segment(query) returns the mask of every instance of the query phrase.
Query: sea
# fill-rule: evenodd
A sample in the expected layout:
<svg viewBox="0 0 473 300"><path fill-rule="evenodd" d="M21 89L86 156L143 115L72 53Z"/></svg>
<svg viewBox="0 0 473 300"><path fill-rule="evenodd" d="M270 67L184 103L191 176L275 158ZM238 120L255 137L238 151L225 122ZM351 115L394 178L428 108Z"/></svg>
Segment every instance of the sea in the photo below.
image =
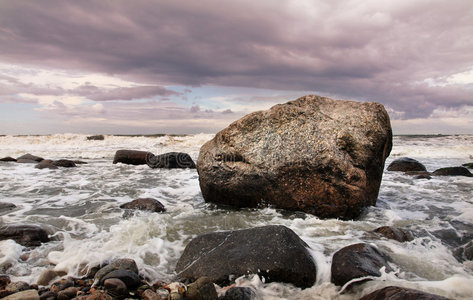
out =
<svg viewBox="0 0 473 300"><path fill-rule="evenodd" d="M113 259L127 257L135 260L142 275L149 281L171 281L175 275L175 266L187 243L199 234L216 231L236 230L279 223L290 228L306 242L317 265L317 280L313 287L302 289L283 283L266 283L264 278L249 276L238 278L237 285L254 287L261 299L357 299L370 292L391 285L412 288L456 299L473 299L473 261L459 262L452 253L454 249L473 240L473 178L442 176L429 179L416 179L403 173L386 171L386 167L396 158L409 157L421 161L430 172L442 167L458 166L473 161L473 135L394 136L392 153L387 160L376 206L367 208L359 219L350 221L327 219L270 208L248 209L229 209L205 202L200 191L197 171L193 169L152 169L145 165L138 166L112 163L115 152L120 149L144 150L157 154L173 151L186 152L196 161L201 146L214 136L210 134L187 135L123 136L106 135L104 140L87 140L85 135L71 134L36 136L0 136L0 157L17 157L29 153L48 159L62 159L81 160L87 162L75 168L37 169L32 164L0 163L0 201L16 204L16 209L0 213L0 224L37 224L49 231L52 241L32 249L24 247L11 240L0 241L0 273L9 275L13 281L35 283L42 272L48 268L63 271L70 276L80 276L84 267L92 267ZM382 275L352 288L337 287L330 282L330 268L333 254L342 247L361 242L369 243L388 255L393 272L382 271ZM137 212L127 216L119 205L141 197L155 198L166 206L166 213ZM375 228L386 225L412 230L415 237L412 241L402 242L386 239L372 233Z"/></svg>

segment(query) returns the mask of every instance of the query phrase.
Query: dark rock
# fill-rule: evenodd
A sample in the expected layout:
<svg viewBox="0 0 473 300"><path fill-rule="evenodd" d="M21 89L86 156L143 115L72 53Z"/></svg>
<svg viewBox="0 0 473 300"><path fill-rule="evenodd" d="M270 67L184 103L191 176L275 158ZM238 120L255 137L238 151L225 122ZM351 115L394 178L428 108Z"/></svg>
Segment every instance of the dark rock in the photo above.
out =
<svg viewBox="0 0 473 300"><path fill-rule="evenodd" d="M105 139L104 135L91 135L93 136L89 136L88 135L87 140L103 140Z"/></svg>
<svg viewBox="0 0 473 300"><path fill-rule="evenodd" d="M406 157L402 157L393 161L388 167L387 170L390 171L410 172L414 171L425 172L427 171L424 165L418 161L414 159Z"/></svg>
<svg viewBox="0 0 473 300"><path fill-rule="evenodd" d="M256 300L257 298L256 292L251 288L249 287L233 287L228 290L222 300Z"/></svg>
<svg viewBox="0 0 473 300"><path fill-rule="evenodd" d="M384 168L384 163L391 150L392 144L392 134L389 117L383 106L377 103L362 103L350 101L338 101L313 95L303 97L285 104L277 105L266 111L255 112L246 116L230 125L201 147L197 167L201 189L205 201L241 207L257 207L261 205L271 205L277 208L302 211L325 218L336 217L344 219L352 219L358 217L364 207L375 205Z"/></svg>
<svg viewBox="0 0 473 300"><path fill-rule="evenodd" d="M10 282L10 283L6 285L5 289L8 293L12 294L16 293L30 289L30 287L28 283L21 281L17 281L19 282Z"/></svg>
<svg viewBox="0 0 473 300"><path fill-rule="evenodd" d="M40 298L37 290L33 289L28 289L30 290L25 290L11 295L4 298L1 299L3 300L39 300Z"/></svg>
<svg viewBox="0 0 473 300"><path fill-rule="evenodd" d="M34 164L38 163L37 161L29 159L17 159L17 161L15 162L20 163L29 163Z"/></svg>
<svg viewBox="0 0 473 300"><path fill-rule="evenodd" d="M469 163L462 164L462 166L463 166L470 169L473 169L473 162Z"/></svg>
<svg viewBox="0 0 473 300"><path fill-rule="evenodd" d="M191 157L187 153L175 152L171 152L159 155L150 158L147 163L149 167L154 168L166 168L170 169L175 168L196 168L195 164Z"/></svg>
<svg viewBox="0 0 473 300"><path fill-rule="evenodd" d="M237 231L217 232L200 235L192 240L186 247L176 266L176 270L179 278L185 278L193 281L204 276L209 277L212 282L219 284L229 283L229 275L237 277L251 273L263 276L267 282L287 282L299 287L309 287L314 284L316 277L316 266L308 250L308 246L291 230L284 226L273 225Z"/></svg>
<svg viewBox="0 0 473 300"><path fill-rule="evenodd" d="M76 297L79 290L75 287L69 287L57 293L57 300L67 300L72 299Z"/></svg>
<svg viewBox="0 0 473 300"><path fill-rule="evenodd" d="M473 241L471 241L466 244L456 248L453 252L454 256L456 257L458 261L462 262L468 260L473 260Z"/></svg>
<svg viewBox="0 0 473 300"><path fill-rule="evenodd" d="M67 278L63 278L55 282L51 285L50 291L55 293L59 293L59 292L64 290L70 287L74 287L74 283L71 279Z"/></svg>
<svg viewBox="0 0 473 300"><path fill-rule="evenodd" d="M104 281L104 285L105 291L106 289L108 293L116 298L125 298L128 294L128 289L125 283L121 280L117 278L110 278L105 280Z"/></svg>
<svg viewBox="0 0 473 300"><path fill-rule="evenodd" d="M56 300L57 298L57 294L50 291L49 291L42 293L39 298L41 300Z"/></svg>
<svg viewBox="0 0 473 300"><path fill-rule="evenodd" d="M391 227L392 226L383 226L374 230L374 232L378 233L389 239L393 239L398 241L400 242L404 242L413 240L413 238L412 234L408 231L403 229Z"/></svg>
<svg viewBox="0 0 473 300"><path fill-rule="evenodd" d="M432 174L432 175L437 176L462 176L473 177L473 175L467 168L463 167L448 167L446 168L442 168L435 170Z"/></svg>
<svg viewBox="0 0 473 300"><path fill-rule="evenodd" d="M331 281L335 284L341 286L345 285L348 282L353 279L368 276L381 276L379 269L385 265L387 272L392 270L383 256L377 249L367 244L360 243L358 244L354 244L343 248L335 253L333 257L331 269L332 275Z"/></svg>
<svg viewBox="0 0 473 300"><path fill-rule="evenodd" d="M163 204L158 201L158 200L151 198L140 198L124 204L120 206L120 208L127 209L131 209L148 211L155 212L163 212L166 210Z"/></svg>
<svg viewBox="0 0 473 300"><path fill-rule="evenodd" d="M414 176L415 176L415 179L431 179L431 173L426 171L409 171L404 173L407 175Z"/></svg>
<svg viewBox="0 0 473 300"><path fill-rule="evenodd" d="M39 246L43 242L48 242L49 240L48 234L45 230L38 226L32 225L4 225L0 227L0 240L11 239L24 246Z"/></svg>
<svg viewBox="0 0 473 300"><path fill-rule="evenodd" d="M130 150L118 150L115 154L113 162L113 164L120 163L135 165L140 165L147 164L148 160L155 156L152 153L144 151Z"/></svg>
<svg viewBox="0 0 473 300"><path fill-rule="evenodd" d="M81 164L89 164L87 162L79 160L75 160L73 161L76 165Z"/></svg>
<svg viewBox="0 0 473 300"><path fill-rule="evenodd" d="M1 274L0 277L0 290L5 288L10 282L11 284L11 280L9 276L7 275Z"/></svg>
<svg viewBox="0 0 473 300"><path fill-rule="evenodd" d="M8 211L13 209L16 208L16 205L12 204L13 203L0 202L0 212Z"/></svg>
<svg viewBox="0 0 473 300"><path fill-rule="evenodd" d="M47 160L43 160L34 167L40 169L46 169L44 168L51 169L57 169L59 168L55 165L54 165L52 160L46 159Z"/></svg>
<svg viewBox="0 0 473 300"><path fill-rule="evenodd" d="M373 292L360 298L360 300L447 300L449 299L441 296L428 293L417 290L392 286L389 286L382 289Z"/></svg>
<svg viewBox="0 0 473 300"><path fill-rule="evenodd" d="M14 158L10 157L3 157L5 158L1 158L0 161L1 162L14 162L18 161Z"/></svg>
<svg viewBox="0 0 473 300"><path fill-rule="evenodd" d="M109 264L97 271L94 277L94 286L98 284L102 284L104 280L104 277L109 273L115 270L127 270L132 272L136 274L139 272L135 261L131 259L125 258L121 258L123 259L116 259L114 260Z"/></svg>
<svg viewBox="0 0 473 300"><path fill-rule="evenodd" d="M54 279L59 276L58 272L54 270L50 269L49 269L42 272L37 281L37 284L43 286L49 285L50 282Z"/></svg>
<svg viewBox="0 0 473 300"><path fill-rule="evenodd" d="M218 295L216 291L215 287L210 278L206 277L202 277L197 280L191 284L187 286L187 290L185 294L185 298L191 300L218 300Z"/></svg>
<svg viewBox="0 0 473 300"><path fill-rule="evenodd" d="M20 160L31 160L37 162L41 162L39 161L45 160L43 158L38 156L32 155L28 153L28 154L23 155L17 158L17 163Z"/></svg>
<svg viewBox="0 0 473 300"><path fill-rule="evenodd" d="M120 280L123 281L128 288L131 289L137 288L140 284L141 281L139 277L135 272L130 272L132 271L122 269L118 269L110 272L103 277L102 280L101 285L106 280L111 278L115 278Z"/></svg>
<svg viewBox="0 0 473 300"><path fill-rule="evenodd" d="M61 160L56 160L51 163L54 165L60 167L70 168L71 167L76 167L76 166L75 162L70 160L64 159L59 159Z"/></svg>

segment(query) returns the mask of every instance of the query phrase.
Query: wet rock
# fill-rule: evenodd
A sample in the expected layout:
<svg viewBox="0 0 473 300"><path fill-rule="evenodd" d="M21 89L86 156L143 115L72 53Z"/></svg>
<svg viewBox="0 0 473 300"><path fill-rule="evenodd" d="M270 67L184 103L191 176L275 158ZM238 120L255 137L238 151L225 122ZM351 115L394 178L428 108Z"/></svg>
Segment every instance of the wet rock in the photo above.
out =
<svg viewBox="0 0 473 300"><path fill-rule="evenodd" d="M11 280L9 276L8 275L0 274L0 290L5 288L7 285L11 283Z"/></svg>
<svg viewBox="0 0 473 300"><path fill-rule="evenodd" d="M15 162L20 163L29 163L34 164L38 163L37 161L29 159L17 159L17 161Z"/></svg>
<svg viewBox="0 0 473 300"><path fill-rule="evenodd" d="M196 168L195 164L191 157L187 153L175 152L171 152L159 155L150 158L147 163L149 167L154 168L165 168L169 169L176 168Z"/></svg>
<svg viewBox="0 0 473 300"><path fill-rule="evenodd" d="M87 136L86 139L89 140L103 140L105 139L104 135L93 135L91 136Z"/></svg>
<svg viewBox="0 0 473 300"><path fill-rule="evenodd" d="M50 291L55 293L59 293L59 292L64 290L67 288L72 287L74 286L74 282L70 279L68 278L64 278L54 282L51 286Z"/></svg>
<svg viewBox="0 0 473 300"><path fill-rule="evenodd" d="M438 169L433 172L432 171L432 175L437 176L460 176L473 177L473 175L467 168L463 167L448 167L446 168L442 168Z"/></svg>
<svg viewBox="0 0 473 300"><path fill-rule="evenodd" d="M89 164L87 162L79 160L75 160L73 161L76 165L81 164Z"/></svg>
<svg viewBox="0 0 473 300"><path fill-rule="evenodd" d="M12 204L13 203L0 202L0 212L8 211L13 209L16 208L16 205Z"/></svg>
<svg viewBox="0 0 473 300"><path fill-rule="evenodd" d="M139 274L138 268L135 261L132 259L124 258L120 258L122 259L116 259L114 260L109 264L98 270L94 277L94 286L98 285L99 284L103 284L104 278L106 275L115 270L127 270L136 274Z"/></svg>
<svg viewBox="0 0 473 300"><path fill-rule="evenodd" d="M162 289L157 289L156 292L155 292L158 297L157 299L162 300L167 300L169 298L170 294L168 290L164 289L160 288Z"/></svg>
<svg viewBox="0 0 473 300"><path fill-rule="evenodd" d="M150 289L148 289L144 291L141 297L142 300L161 300L162 298L156 293L152 290ZM166 300L168 299L166 295Z"/></svg>
<svg viewBox="0 0 473 300"><path fill-rule="evenodd" d="M121 280L117 278L111 278L104 280L104 287L105 289L108 293L116 298L125 298L128 294L128 289L125 283Z"/></svg>
<svg viewBox="0 0 473 300"><path fill-rule="evenodd" d="M59 159L61 160L56 160L51 163L54 165L60 167L70 168L73 167L77 167L74 161L69 160L65 159Z"/></svg>
<svg viewBox="0 0 473 300"><path fill-rule="evenodd" d="M90 295L77 296L79 297L74 298L74 300L116 300L111 295L107 294L107 292L100 290L95 290L97 291L93 291Z"/></svg>
<svg viewBox="0 0 473 300"><path fill-rule="evenodd" d="M325 218L333 218L352 219L358 217L364 207L375 205L384 168L384 163L391 150L392 144L392 134L389 117L383 106L377 103L362 103L350 101L338 101L322 97L310 95L285 104L277 105L268 110L252 113L231 124L202 146L197 164L200 185L205 201L240 207L257 207L263 205L270 205L278 208L302 211Z"/></svg>
<svg viewBox="0 0 473 300"><path fill-rule="evenodd" d="M173 282L169 284L164 287L169 290L169 298L167 299L174 300L179 300L184 299L184 296L186 292L186 287L183 283L179 282Z"/></svg>
<svg viewBox="0 0 473 300"><path fill-rule="evenodd" d="M28 154L23 155L17 158L17 162L19 162L19 160L30 160L35 162L39 162L45 159L42 159L44 158L38 156L32 155L28 153Z"/></svg>
<svg viewBox="0 0 473 300"><path fill-rule="evenodd" d="M40 300L56 300L57 298L57 294L50 291L47 291L43 293L40 296Z"/></svg>
<svg viewBox="0 0 473 300"><path fill-rule="evenodd" d="M141 210L145 211L158 212L162 212L166 211L164 205L157 200L152 198L140 198L124 204L120 206L120 208L127 209Z"/></svg>
<svg viewBox="0 0 473 300"><path fill-rule="evenodd" d="M424 165L418 161L414 159L406 157L402 157L393 161L388 167L387 170L390 171L411 172L425 172L427 171Z"/></svg>
<svg viewBox="0 0 473 300"><path fill-rule="evenodd" d="M249 287L231 287L225 294L225 295L222 300L256 300L257 298L256 292L251 288Z"/></svg>
<svg viewBox="0 0 473 300"><path fill-rule="evenodd" d="M193 281L204 276L209 277L212 282L222 284L228 283L230 274L236 277L248 274L257 274L264 277L267 282L282 282L291 283L299 287L308 287L314 284L316 277L316 266L308 250L307 244L303 241L291 230L285 226L273 225L243 230L211 233L201 235L190 241L178 262L176 268L179 278L185 278Z"/></svg>
<svg viewBox="0 0 473 300"><path fill-rule="evenodd" d="M384 266L388 272L392 270L389 266L386 260L380 252L374 247L364 243L360 243L358 244L354 244L343 248L335 253L333 257L331 269L332 275L331 281L335 284L341 286L345 285L348 282L353 279L368 276L374 276L378 277L381 276L379 269Z"/></svg>
<svg viewBox="0 0 473 300"><path fill-rule="evenodd" d="M374 232L378 233L389 239L393 239L398 241L400 242L404 242L413 240L413 236L412 235L409 231L402 229L389 226L383 226L374 230Z"/></svg>
<svg viewBox="0 0 473 300"><path fill-rule="evenodd" d="M58 272L54 270L50 269L49 269L42 272L37 281L37 284L40 285L44 286L49 285L50 282L57 277L60 276L64 275L64 272Z"/></svg>
<svg viewBox="0 0 473 300"><path fill-rule="evenodd" d="M473 162L469 163L462 164L462 166L470 169L473 169Z"/></svg>
<svg viewBox="0 0 473 300"><path fill-rule="evenodd" d="M10 282L10 283L6 285L5 290L10 294L18 293L18 292L30 289L30 287L28 283L21 281L17 281L19 282Z"/></svg>
<svg viewBox="0 0 473 300"><path fill-rule="evenodd" d="M103 277L101 283L110 278L114 278L119 279L124 282L129 289L133 289L138 287L140 285L141 281L138 275L135 273L128 270L120 269L118 269L110 272Z"/></svg>
<svg viewBox="0 0 473 300"><path fill-rule="evenodd" d="M32 225L4 225L0 227L0 240L11 239L20 244L24 246L37 246L41 245L41 243L50 241L49 240L48 234L45 230L38 226Z"/></svg>
<svg viewBox="0 0 473 300"><path fill-rule="evenodd" d="M409 171L404 173L407 175L414 176L416 176L413 178L418 179L431 179L431 173L426 171Z"/></svg>
<svg viewBox="0 0 473 300"><path fill-rule="evenodd" d="M461 262L469 260L473 260L473 241L470 241L470 242L466 244L456 248L453 252L454 255L457 260Z"/></svg>
<svg viewBox="0 0 473 300"><path fill-rule="evenodd" d="M1 158L0 161L1 162L14 162L18 161L14 158L10 157L3 157L5 158Z"/></svg>
<svg viewBox="0 0 473 300"><path fill-rule="evenodd" d="M187 290L185 294L185 298L191 300L218 300L218 295L214 285L208 277L202 277L197 280L191 284L187 286Z"/></svg>
<svg viewBox="0 0 473 300"><path fill-rule="evenodd" d="M52 160L45 159L47 160L43 160L35 166L35 168L42 169L57 169L59 168L55 165L54 165Z"/></svg>
<svg viewBox="0 0 473 300"><path fill-rule="evenodd" d="M57 293L57 300L67 300L72 299L76 297L79 290L78 288L74 287L69 287Z"/></svg>
<svg viewBox="0 0 473 300"><path fill-rule="evenodd" d="M147 164L148 160L155 156L152 153L144 151L132 150L118 150L115 154L113 162L113 164L119 163L135 165L142 165Z"/></svg>
<svg viewBox="0 0 473 300"><path fill-rule="evenodd" d="M360 300L447 300L449 299L441 296L428 293L417 290L392 286L389 286L382 289L373 292L360 298Z"/></svg>
<svg viewBox="0 0 473 300"><path fill-rule="evenodd" d="M30 290L26 290L19 292L18 292L9 296L2 298L2 300L40 300L40 298L37 290L33 289L28 289Z"/></svg>

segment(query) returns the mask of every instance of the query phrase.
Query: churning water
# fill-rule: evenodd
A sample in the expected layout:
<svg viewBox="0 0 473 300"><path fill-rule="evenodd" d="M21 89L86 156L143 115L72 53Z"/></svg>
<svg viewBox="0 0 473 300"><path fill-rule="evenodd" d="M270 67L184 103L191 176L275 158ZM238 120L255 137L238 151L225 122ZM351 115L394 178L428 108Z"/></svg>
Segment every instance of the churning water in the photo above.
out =
<svg viewBox="0 0 473 300"><path fill-rule="evenodd" d="M430 180L418 179L399 173L385 171L376 207L369 207L358 221L343 221L334 219L322 220L314 216L291 213L270 208L231 210L204 202L200 192L196 170L179 170L151 169L147 166L112 165L114 151L121 149L145 150L158 154L173 151L187 152L196 160L201 145L213 136L204 134L187 136L138 137L108 136L102 141L87 141L84 135L65 134L49 136L0 136L0 157L9 156L15 157L29 153L49 159L79 159L89 163L76 168L36 169L32 164L0 163L0 201L16 204L17 208L0 216L0 224L39 224L52 234L54 240L34 249L27 249L11 240L0 241L0 273L6 273L15 281L20 279L34 284L43 270L50 268L66 271L70 276L78 276L83 266L93 266L115 257L130 257L137 262L141 274L151 281L173 279L175 266L186 244L195 236L204 232L240 229L272 224L282 224L292 229L310 246L318 267L317 282L313 287L303 290L287 284L275 283L266 284L259 277L239 278L238 285L254 286L265 299L356 299L365 294L388 285L410 287L457 299L470 299L473 294L473 262L458 262L452 254L452 249L473 240L473 177L434 177ZM394 271L347 292L330 283L330 266L333 253L342 247L359 242L371 243L390 256ZM394 136L394 146L385 166L397 157L406 156L420 160L430 172L441 167L456 166L473 161L473 136ZM119 205L140 197L153 197L165 205L167 213L140 212L125 218ZM378 237L370 231L386 224L415 231L416 239L403 243Z"/></svg>

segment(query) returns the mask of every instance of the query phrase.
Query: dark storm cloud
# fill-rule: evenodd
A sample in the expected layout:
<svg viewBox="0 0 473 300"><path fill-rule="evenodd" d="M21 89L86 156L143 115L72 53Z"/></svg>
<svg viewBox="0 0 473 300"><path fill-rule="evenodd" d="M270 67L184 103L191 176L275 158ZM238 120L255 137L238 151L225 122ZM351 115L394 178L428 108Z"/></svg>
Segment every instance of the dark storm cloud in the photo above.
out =
<svg viewBox="0 0 473 300"><path fill-rule="evenodd" d="M196 86L203 85L219 85L264 88L282 90L311 90L344 98L379 101L398 111L406 112L403 116L407 118L428 116L439 105L454 107L473 104L471 89L458 86L430 86L422 82L427 78L445 78L454 74L467 71L473 67L473 2L459 0L443 1L186 1L0 1L0 61L73 68L116 75L132 80L148 83ZM138 88L87 95L87 86L80 91L95 100L106 100L121 97L128 100L155 95L166 95L167 91L160 87Z"/></svg>

